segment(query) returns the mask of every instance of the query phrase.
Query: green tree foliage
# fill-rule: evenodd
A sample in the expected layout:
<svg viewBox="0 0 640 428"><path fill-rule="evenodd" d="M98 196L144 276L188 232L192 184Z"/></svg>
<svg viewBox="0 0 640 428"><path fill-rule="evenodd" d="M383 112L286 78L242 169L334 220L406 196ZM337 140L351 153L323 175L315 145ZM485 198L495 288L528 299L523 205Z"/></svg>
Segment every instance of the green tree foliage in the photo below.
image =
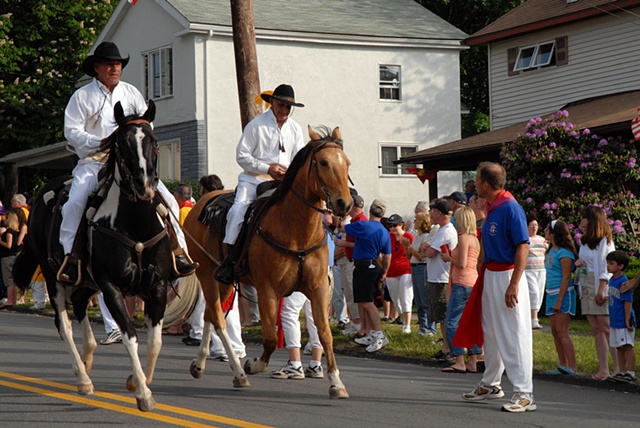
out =
<svg viewBox="0 0 640 428"><path fill-rule="evenodd" d="M63 121L64 109L75 87L76 82L83 74L79 68L100 31L110 16L117 2L113 0L0 0L0 130L0 156L17 151L63 141Z"/></svg>
<svg viewBox="0 0 640 428"><path fill-rule="evenodd" d="M616 247L635 253L640 249L633 233L640 219L639 200L629 189L627 184L640 181L640 166L637 162L637 152L634 142L618 137L603 138L585 129L576 128L569 120L568 112L563 110L544 118L537 117L529 121L524 132L514 141L504 145L501 152L501 162L508 171L507 187L521 204L526 212L536 216L542 227L546 227L552 219L561 219L567 222L579 244L582 232L578 227L582 209L591 204L602 206L607 214L612 230Z"/></svg>
<svg viewBox="0 0 640 428"><path fill-rule="evenodd" d="M475 46L461 53L461 95L462 101L469 109L470 113L463 121L463 138L489 130L488 69L488 60L486 47ZM480 30L524 2L526 0L415 0L419 3L451 24L470 35Z"/></svg>

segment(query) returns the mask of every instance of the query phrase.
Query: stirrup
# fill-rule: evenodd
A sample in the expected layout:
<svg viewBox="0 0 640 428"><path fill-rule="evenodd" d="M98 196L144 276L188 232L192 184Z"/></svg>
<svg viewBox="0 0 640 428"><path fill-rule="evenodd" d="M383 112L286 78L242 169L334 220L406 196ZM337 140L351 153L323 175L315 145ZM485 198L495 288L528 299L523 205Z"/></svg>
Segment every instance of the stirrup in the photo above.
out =
<svg viewBox="0 0 640 428"><path fill-rule="evenodd" d="M193 261L187 253L183 251L183 253L179 255L175 255L175 253L172 253L173 257L173 270L172 275L175 279L188 276L194 273L197 268L199 267L199 263Z"/></svg>
<svg viewBox="0 0 640 428"><path fill-rule="evenodd" d="M71 256L67 254L57 274L56 278L60 283L67 284L71 284L75 286L79 286L82 282L82 276L81 261L77 260L75 263L71 261ZM75 274L75 278L73 278L74 274L72 273L74 269L73 270L74 265L77 271Z"/></svg>
<svg viewBox="0 0 640 428"><path fill-rule="evenodd" d="M235 264L228 255L217 268L214 273L214 279L220 283L230 285L235 282Z"/></svg>

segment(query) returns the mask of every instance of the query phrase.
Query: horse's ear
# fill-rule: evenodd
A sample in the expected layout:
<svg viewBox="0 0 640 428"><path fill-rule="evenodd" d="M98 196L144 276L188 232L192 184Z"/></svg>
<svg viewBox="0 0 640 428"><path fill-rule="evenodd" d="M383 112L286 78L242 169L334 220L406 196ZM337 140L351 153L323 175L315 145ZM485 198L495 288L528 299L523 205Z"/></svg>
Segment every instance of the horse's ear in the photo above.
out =
<svg viewBox="0 0 640 428"><path fill-rule="evenodd" d="M115 106L114 107L114 117L116 122L119 126L123 126L124 124L124 119L125 117L123 109L121 102L117 102Z"/></svg>
<svg viewBox="0 0 640 428"><path fill-rule="evenodd" d="M341 133L338 126L332 131L332 138L335 140L342 140Z"/></svg>
<svg viewBox="0 0 640 428"><path fill-rule="evenodd" d="M313 141L319 140L321 139L309 124L308 127L309 136L312 142Z"/></svg>
<svg viewBox="0 0 640 428"><path fill-rule="evenodd" d="M154 121L156 111L156 107L154 102L152 101L154 100L149 100L149 104L147 110L142 117L142 119L144 119L150 123Z"/></svg>

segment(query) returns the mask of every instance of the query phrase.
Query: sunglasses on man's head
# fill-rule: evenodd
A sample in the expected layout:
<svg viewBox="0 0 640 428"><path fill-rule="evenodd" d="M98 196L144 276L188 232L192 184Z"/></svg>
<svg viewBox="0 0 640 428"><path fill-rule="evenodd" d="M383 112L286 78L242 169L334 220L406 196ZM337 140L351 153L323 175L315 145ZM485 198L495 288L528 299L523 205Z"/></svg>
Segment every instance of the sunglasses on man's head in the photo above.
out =
<svg viewBox="0 0 640 428"><path fill-rule="evenodd" d="M392 228L396 227L399 225L397 224L389 224L389 227Z"/></svg>

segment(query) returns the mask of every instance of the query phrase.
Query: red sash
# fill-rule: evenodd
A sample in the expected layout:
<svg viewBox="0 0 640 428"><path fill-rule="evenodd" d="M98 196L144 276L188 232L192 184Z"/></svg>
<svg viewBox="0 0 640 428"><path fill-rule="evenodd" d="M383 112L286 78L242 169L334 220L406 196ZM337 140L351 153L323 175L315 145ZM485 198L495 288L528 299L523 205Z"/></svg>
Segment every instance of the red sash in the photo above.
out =
<svg viewBox="0 0 640 428"><path fill-rule="evenodd" d="M489 262L481 265L478 277L470 295L460 320L456 334L452 341L453 346L468 348L472 348L475 344L479 347L483 347L484 337L482 327L482 312L481 301L484 282L484 278L485 270L496 271L506 271L514 268L514 264L506 264L494 262ZM485 222L489 220L490 213L503 204L511 200L516 200L511 193L503 189L499 193L494 201L488 208L487 217Z"/></svg>

